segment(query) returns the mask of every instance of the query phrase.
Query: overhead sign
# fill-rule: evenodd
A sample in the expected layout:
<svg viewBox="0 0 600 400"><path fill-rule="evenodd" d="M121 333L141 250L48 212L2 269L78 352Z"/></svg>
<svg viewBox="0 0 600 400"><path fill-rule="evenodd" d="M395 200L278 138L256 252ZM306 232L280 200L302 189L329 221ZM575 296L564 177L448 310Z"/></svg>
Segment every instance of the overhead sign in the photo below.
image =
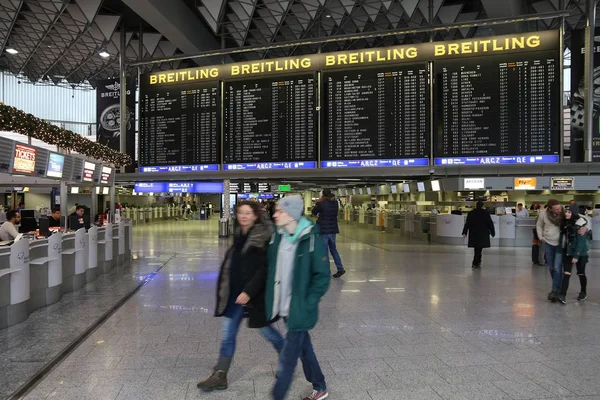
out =
<svg viewBox="0 0 600 400"><path fill-rule="evenodd" d="M321 70L329 70L352 67L382 66L421 61L462 57L473 55L485 55L511 53L526 53L532 51L553 50L559 47L559 31L548 31L524 34L500 36L491 38L480 38L455 41L433 42L397 46L385 48L325 53L303 56L227 64L161 72L145 75L142 79L142 85L169 85L192 82L241 78L281 74L291 74Z"/></svg>
<svg viewBox="0 0 600 400"><path fill-rule="evenodd" d="M517 190L535 190L536 188L536 178L514 178L514 189Z"/></svg>
<svg viewBox="0 0 600 400"><path fill-rule="evenodd" d="M15 173L32 174L35 170L35 166L37 150L35 148L23 145L16 144L12 171Z"/></svg>
<svg viewBox="0 0 600 400"><path fill-rule="evenodd" d="M574 178L572 177L552 177L551 180L551 190L573 190L574 188Z"/></svg>
<svg viewBox="0 0 600 400"><path fill-rule="evenodd" d="M251 192L256 193L262 193L271 192L271 185L267 183L252 183L251 186Z"/></svg>
<svg viewBox="0 0 600 400"><path fill-rule="evenodd" d="M96 164L89 162L84 162L83 175L83 181L86 182L93 182L96 166Z"/></svg>
<svg viewBox="0 0 600 400"><path fill-rule="evenodd" d="M222 182L136 182L134 186L135 192L140 193L223 193L224 189L224 186Z"/></svg>
<svg viewBox="0 0 600 400"><path fill-rule="evenodd" d="M481 190L485 189L485 179L483 178L465 178L464 181L464 185L463 185L465 190Z"/></svg>
<svg viewBox="0 0 600 400"><path fill-rule="evenodd" d="M109 183L111 174L112 174L112 168L104 166L103 165L101 172L101 178L100 183L106 185Z"/></svg>
<svg viewBox="0 0 600 400"><path fill-rule="evenodd" d="M287 184L285 185L278 185L278 191L281 192L290 192L291 190L291 185Z"/></svg>
<svg viewBox="0 0 600 400"><path fill-rule="evenodd" d="M62 178L63 174L64 164L65 158L63 155L55 153L50 153L48 163L46 174L47 177Z"/></svg>

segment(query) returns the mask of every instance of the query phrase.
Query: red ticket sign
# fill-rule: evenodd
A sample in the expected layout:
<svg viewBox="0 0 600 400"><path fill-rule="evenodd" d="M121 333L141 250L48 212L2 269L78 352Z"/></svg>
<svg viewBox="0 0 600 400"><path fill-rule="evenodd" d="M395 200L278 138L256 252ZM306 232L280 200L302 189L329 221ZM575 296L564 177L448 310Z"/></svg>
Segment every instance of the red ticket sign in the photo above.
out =
<svg viewBox="0 0 600 400"><path fill-rule="evenodd" d="M18 144L15 144L15 153L13 165L13 173L21 173L30 174L34 173L35 169L36 156L37 150L34 148Z"/></svg>

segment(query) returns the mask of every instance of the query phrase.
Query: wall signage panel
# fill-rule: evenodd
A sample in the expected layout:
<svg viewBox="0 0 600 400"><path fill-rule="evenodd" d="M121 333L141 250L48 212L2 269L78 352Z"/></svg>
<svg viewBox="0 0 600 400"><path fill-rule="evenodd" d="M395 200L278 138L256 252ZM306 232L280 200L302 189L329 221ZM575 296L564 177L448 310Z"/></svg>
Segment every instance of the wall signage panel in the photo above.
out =
<svg viewBox="0 0 600 400"><path fill-rule="evenodd" d="M212 193L223 193L224 187L223 182L136 182L134 185L135 192L140 193L201 193L205 194Z"/></svg>
<svg viewBox="0 0 600 400"><path fill-rule="evenodd" d="M324 74L323 82L324 113L323 118L324 124L321 137L321 153L322 167L359 167L364 166L355 161L348 165L344 165L343 160L362 160L389 161L365 166L371 167L388 166L408 166L406 158L425 160L425 165L429 164L430 109L429 104L429 72L427 64L415 64L384 69L354 70Z"/></svg>
<svg viewBox="0 0 600 400"><path fill-rule="evenodd" d="M249 81L229 82L225 83L224 103L224 159L225 169L250 169L253 162L271 167L263 169L278 169L271 164L276 163L279 169L296 169L299 161L313 161L317 159L317 135L316 92L314 75L300 75L300 76L277 79L264 79Z"/></svg>
<svg viewBox="0 0 600 400"><path fill-rule="evenodd" d="M463 185L465 190L481 190L485 189L485 179L483 178L465 178L464 181Z"/></svg>
<svg viewBox="0 0 600 400"><path fill-rule="evenodd" d="M219 91L217 82L200 83L198 82L172 86L149 86L144 80L141 87L140 104L140 165L153 167L177 165L186 165L195 166L206 164L209 170L218 170L218 165L220 161L220 112Z"/></svg>
<svg viewBox="0 0 600 400"><path fill-rule="evenodd" d="M533 178L514 178L514 189L517 190L536 190L536 178L531 177Z"/></svg>
<svg viewBox="0 0 600 400"><path fill-rule="evenodd" d="M89 162L84 162L83 173L83 181L86 182L93 182L94 180L95 168L96 170L96 164Z"/></svg>
<svg viewBox="0 0 600 400"><path fill-rule="evenodd" d="M35 172L35 166L37 150L36 148L23 145L19 144L15 144L15 148L14 155L12 172L22 174L31 174Z"/></svg>
<svg viewBox="0 0 600 400"><path fill-rule="evenodd" d="M101 170L101 176L100 183L104 185L108 185L109 183L112 172L112 168L104 166L103 166Z"/></svg>
<svg viewBox="0 0 600 400"><path fill-rule="evenodd" d="M215 171L219 170L219 164L205 164L203 165L181 165L159 166L152 166L140 167L139 171L143 173L152 173L175 172L181 172L185 173L190 172Z"/></svg>
<svg viewBox="0 0 600 400"><path fill-rule="evenodd" d="M551 180L551 190L573 190L574 188L574 178L572 177L552 177Z"/></svg>

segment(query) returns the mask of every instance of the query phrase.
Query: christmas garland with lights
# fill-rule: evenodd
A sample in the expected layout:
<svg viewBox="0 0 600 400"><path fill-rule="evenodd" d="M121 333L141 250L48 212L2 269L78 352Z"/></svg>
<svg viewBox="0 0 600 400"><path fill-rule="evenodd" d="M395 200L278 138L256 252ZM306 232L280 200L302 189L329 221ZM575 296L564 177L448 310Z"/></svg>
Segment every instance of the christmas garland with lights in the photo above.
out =
<svg viewBox="0 0 600 400"><path fill-rule="evenodd" d="M119 152L112 149L107 146L91 141L76 133L56 126L23 111L0 102L0 131L7 131L17 133L37 139L49 144L58 146L59 148L74 151L80 154L102 161L108 162L118 166L124 166L132 164L131 156Z"/></svg>

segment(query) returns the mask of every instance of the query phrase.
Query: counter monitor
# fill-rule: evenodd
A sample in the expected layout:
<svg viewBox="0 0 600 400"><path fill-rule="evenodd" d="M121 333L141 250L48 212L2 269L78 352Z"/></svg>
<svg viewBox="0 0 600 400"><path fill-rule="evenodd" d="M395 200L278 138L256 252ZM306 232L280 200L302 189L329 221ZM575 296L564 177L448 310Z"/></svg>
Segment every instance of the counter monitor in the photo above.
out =
<svg viewBox="0 0 600 400"><path fill-rule="evenodd" d="M46 174L47 177L58 178L62 178L63 174L64 164L65 159L64 155L59 154L55 153L50 153L49 156Z"/></svg>

